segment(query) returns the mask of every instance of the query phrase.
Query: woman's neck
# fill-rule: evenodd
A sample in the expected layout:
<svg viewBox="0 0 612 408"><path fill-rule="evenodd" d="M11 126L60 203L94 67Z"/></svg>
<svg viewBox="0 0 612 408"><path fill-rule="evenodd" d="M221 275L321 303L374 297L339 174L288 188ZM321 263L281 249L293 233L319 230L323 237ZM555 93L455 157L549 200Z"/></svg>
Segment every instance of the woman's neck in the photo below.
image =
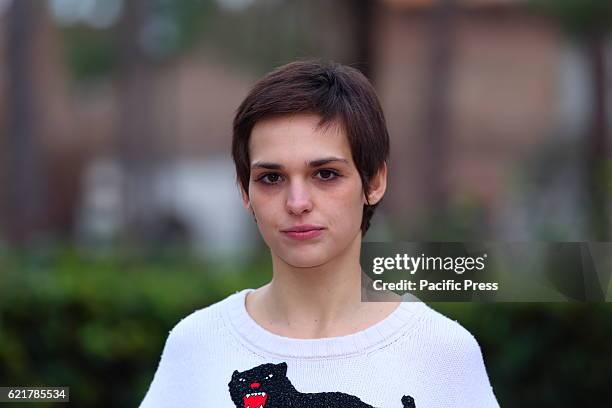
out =
<svg viewBox="0 0 612 408"><path fill-rule="evenodd" d="M271 282L248 295L246 303L248 311L255 321L271 332L288 337L299 338L310 338L333 337L350 334L366 328L385 317L397 306L396 302L361 303L361 269L359 260L361 237L357 237L344 252L326 264L310 268L298 268L291 266L273 255L273 278Z"/></svg>

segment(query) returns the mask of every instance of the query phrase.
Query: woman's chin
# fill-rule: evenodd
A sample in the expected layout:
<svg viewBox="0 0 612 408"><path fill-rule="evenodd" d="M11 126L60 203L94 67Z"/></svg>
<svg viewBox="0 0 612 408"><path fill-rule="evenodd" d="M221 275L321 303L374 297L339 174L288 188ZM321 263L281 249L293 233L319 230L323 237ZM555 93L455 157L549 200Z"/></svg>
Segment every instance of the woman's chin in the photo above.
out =
<svg viewBox="0 0 612 408"><path fill-rule="evenodd" d="M317 267L325 263L329 260L324 254L306 253L303 252L299 254L286 254L281 258L284 262L293 267L300 268L308 268Z"/></svg>

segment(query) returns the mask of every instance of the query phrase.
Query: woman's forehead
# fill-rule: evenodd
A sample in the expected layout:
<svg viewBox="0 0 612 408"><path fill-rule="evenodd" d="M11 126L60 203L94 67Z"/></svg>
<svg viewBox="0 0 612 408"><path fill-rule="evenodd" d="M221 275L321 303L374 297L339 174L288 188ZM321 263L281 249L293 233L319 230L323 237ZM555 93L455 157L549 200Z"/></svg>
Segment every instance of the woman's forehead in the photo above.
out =
<svg viewBox="0 0 612 408"><path fill-rule="evenodd" d="M350 160L351 152L348 140L342 127L332 124L328 126L320 126L320 116L313 114L296 114L266 119L258 122L252 130L249 145L251 164L261 161L294 161L307 162L321 159L325 157L336 157Z"/></svg>

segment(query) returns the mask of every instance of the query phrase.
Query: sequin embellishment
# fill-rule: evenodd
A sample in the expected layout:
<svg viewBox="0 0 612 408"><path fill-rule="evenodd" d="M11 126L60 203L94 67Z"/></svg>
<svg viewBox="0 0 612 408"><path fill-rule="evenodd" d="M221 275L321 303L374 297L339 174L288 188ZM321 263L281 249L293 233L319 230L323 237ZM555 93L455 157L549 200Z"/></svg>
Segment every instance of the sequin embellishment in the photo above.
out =
<svg viewBox="0 0 612 408"><path fill-rule="evenodd" d="M231 380L228 385L231 398L237 408L341 408L375 408L363 402L356 396L338 392L302 393L296 390L287 377L287 364L284 362L279 364L263 364L243 372L234 371ZM403 408L416 408L414 400L411 396L402 396L401 401Z"/></svg>

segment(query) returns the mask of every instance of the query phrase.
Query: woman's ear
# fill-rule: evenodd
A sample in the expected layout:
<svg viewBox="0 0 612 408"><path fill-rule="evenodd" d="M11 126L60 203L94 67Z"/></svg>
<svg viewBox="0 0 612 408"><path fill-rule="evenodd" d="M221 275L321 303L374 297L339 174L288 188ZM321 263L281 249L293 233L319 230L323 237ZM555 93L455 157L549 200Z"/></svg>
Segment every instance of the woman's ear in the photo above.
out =
<svg viewBox="0 0 612 408"><path fill-rule="evenodd" d="M241 196L243 203L243 205L247 211L251 214L255 222L257 224L257 220L253 209L250 202L250 199L247 192L243 189L241 185L239 187Z"/></svg>
<svg viewBox="0 0 612 408"><path fill-rule="evenodd" d="M367 202L369 205L373 205L377 203L381 200L385 193L387 184L387 165L384 161L382 165L379 169L374 176L370 179L369 186L369 193L367 197Z"/></svg>
<svg viewBox="0 0 612 408"><path fill-rule="evenodd" d="M251 204L250 203L250 199L247 192L246 192L242 186L243 185L239 185L239 189L243 204L244 208L250 212L252 212Z"/></svg>

